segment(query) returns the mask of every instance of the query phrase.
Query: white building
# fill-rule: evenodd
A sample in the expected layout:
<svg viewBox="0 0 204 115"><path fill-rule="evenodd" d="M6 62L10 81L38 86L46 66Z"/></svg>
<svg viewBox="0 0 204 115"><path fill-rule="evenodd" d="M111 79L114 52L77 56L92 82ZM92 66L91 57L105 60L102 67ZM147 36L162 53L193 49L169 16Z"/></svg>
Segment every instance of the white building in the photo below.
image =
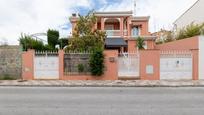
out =
<svg viewBox="0 0 204 115"><path fill-rule="evenodd" d="M186 12L184 12L174 23L175 28L178 29L186 26L192 23L192 22L197 24L202 23L204 22L204 0L200 0L196 1Z"/></svg>

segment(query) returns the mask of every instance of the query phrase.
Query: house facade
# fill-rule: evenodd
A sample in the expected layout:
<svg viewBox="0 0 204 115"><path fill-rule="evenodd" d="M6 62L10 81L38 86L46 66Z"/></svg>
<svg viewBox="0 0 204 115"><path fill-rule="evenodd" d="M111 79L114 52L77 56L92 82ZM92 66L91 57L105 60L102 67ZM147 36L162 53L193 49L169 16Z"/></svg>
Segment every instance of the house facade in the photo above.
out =
<svg viewBox="0 0 204 115"><path fill-rule="evenodd" d="M204 22L204 17L203 13L204 9L204 0L197 0L193 5L178 18L174 23L175 30L176 29L180 29L192 23L192 22L196 24L199 24Z"/></svg>
<svg viewBox="0 0 204 115"><path fill-rule="evenodd" d="M105 67L103 76L92 76L88 70L90 53L88 52L68 52L61 50L57 52L37 52L33 50L28 51L23 53L22 58L22 78L26 80L34 80L46 79L69 80L116 80L120 79L157 80L204 80L204 70L203 72L204 58L204 36L197 36L167 43L156 45L155 42L156 36L152 35L148 32L148 25L150 17L134 17L132 12L94 12L97 17L97 22L93 28L101 30L106 32L107 36L106 40L105 38L104 63ZM145 42L145 49L141 50L137 49L136 41L139 36L144 38ZM75 27L77 23L78 18L75 14L69 19L72 25L73 33ZM84 66L85 70L86 71L80 72L78 66L79 64Z"/></svg>
<svg viewBox="0 0 204 115"><path fill-rule="evenodd" d="M139 17L139 16L134 17L132 11L124 11L122 12L96 12L94 13L97 18L97 22L94 27L96 29L107 32L106 33L107 37L105 40L105 48L108 49L116 49L120 51L118 52L133 52L137 51L136 40L139 36L144 38L145 40L145 49L153 49L154 47L154 41L156 38L156 36L151 36L151 34L149 32L149 21L150 17L148 16ZM72 34L74 31L74 29L76 25L78 18L75 13L70 19L70 21L72 25Z"/></svg>

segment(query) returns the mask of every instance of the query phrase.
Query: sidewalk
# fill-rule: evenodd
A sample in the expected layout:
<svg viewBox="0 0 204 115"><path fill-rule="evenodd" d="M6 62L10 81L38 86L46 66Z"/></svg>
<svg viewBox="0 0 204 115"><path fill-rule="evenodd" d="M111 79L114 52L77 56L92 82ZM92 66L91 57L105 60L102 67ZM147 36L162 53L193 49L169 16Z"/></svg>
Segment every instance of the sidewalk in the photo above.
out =
<svg viewBox="0 0 204 115"><path fill-rule="evenodd" d="M204 87L204 80L195 81L191 80L170 81L165 80L159 81L150 81L134 80L130 80L124 81L120 80L112 81L72 81L54 80L33 80L29 81L15 80L8 80L10 81L4 80L6 81L0 81L0 86L11 86L30 87Z"/></svg>

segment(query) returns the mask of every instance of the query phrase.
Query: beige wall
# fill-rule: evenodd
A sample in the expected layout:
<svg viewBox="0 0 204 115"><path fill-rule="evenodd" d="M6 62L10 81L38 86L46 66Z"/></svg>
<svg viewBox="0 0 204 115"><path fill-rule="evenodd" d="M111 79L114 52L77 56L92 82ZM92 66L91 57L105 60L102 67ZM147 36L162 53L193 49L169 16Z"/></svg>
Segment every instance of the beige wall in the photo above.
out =
<svg viewBox="0 0 204 115"><path fill-rule="evenodd" d="M204 9L204 0L200 0L196 3L188 10L176 20L174 24L176 25L177 29L179 29L183 27L188 25L193 22L198 23L203 23L204 21L204 17L203 13Z"/></svg>

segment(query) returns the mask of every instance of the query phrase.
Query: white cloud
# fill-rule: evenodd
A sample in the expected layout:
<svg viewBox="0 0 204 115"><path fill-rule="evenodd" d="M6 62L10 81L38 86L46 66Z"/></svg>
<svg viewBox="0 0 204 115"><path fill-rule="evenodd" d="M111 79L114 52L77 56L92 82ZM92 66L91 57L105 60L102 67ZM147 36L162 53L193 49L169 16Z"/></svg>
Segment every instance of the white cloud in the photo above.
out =
<svg viewBox="0 0 204 115"><path fill-rule="evenodd" d="M80 10L76 7L83 7L89 9L95 8L98 3L103 4L99 10L104 11L109 11L118 10L116 11L133 10L133 0L123 0L120 2L112 2L108 0L49 0L0 0L0 41L5 41L5 38L11 44L18 44L17 40L21 32L31 34L33 33L46 32L48 28L52 28L60 30L61 36L68 36L72 28L68 28L68 30L62 30L62 26L70 22L68 18L71 14ZM197 0L137 0L137 15L151 15L150 26L150 30L153 31L160 29L162 27L169 28L169 24L170 26L176 18L180 15L193 4Z"/></svg>
<svg viewBox="0 0 204 115"><path fill-rule="evenodd" d="M0 22L0 41L6 39L8 40L10 44L18 44L17 40L20 35L21 32L30 34L42 32L46 32L48 28L50 28L59 29L61 33L62 31L63 36L64 36L68 36L69 32L65 35L65 30L61 30L60 26L65 24L69 22L69 18L68 18L75 9L73 8L76 7L89 7L91 3L87 0L76 0L78 1L70 0L18 0L0 0L0 17L1 15ZM66 30L69 31L71 30Z"/></svg>

